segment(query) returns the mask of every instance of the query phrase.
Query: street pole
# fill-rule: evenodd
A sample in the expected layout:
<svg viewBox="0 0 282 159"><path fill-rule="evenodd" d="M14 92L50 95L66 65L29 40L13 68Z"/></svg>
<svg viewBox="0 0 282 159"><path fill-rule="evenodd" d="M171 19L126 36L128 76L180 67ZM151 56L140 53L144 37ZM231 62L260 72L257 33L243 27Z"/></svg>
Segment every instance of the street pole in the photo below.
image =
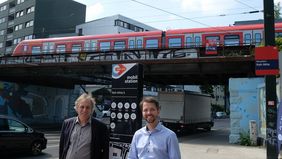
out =
<svg viewBox="0 0 282 159"><path fill-rule="evenodd" d="M267 159L278 159L277 142L277 108L276 87L276 76L274 75L267 75L265 76L266 106L266 139L267 155ZM264 18L265 46L275 46L275 38L274 19L274 1L272 0L264 0Z"/></svg>

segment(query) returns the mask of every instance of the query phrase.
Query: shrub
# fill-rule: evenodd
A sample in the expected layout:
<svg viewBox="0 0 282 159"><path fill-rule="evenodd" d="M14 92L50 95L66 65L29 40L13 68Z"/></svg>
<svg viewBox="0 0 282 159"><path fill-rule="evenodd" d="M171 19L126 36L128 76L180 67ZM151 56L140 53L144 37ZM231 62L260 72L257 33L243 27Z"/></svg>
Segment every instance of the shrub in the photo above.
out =
<svg viewBox="0 0 282 159"><path fill-rule="evenodd" d="M249 146L251 146L251 142L250 138L249 133L243 133L245 132L241 133L240 134L240 145Z"/></svg>

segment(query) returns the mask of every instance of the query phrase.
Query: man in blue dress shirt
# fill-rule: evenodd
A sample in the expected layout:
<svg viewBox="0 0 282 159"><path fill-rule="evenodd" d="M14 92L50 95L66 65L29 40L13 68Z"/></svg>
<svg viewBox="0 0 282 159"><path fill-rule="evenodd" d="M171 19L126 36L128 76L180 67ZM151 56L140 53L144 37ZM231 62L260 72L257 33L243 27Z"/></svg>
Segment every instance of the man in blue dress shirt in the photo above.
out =
<svg viewBox="0 0 282 159"><path fill-rule="evenodd" d="M140 106L142 113L143 117L147 122L146 126L136 131L133 137L131 144L130 150L128 155L128 159L181 159L180 151L177 137L175 133L161 124L159 120L160 108L158 101L151 97L146 97L140 102Z"/></svg>

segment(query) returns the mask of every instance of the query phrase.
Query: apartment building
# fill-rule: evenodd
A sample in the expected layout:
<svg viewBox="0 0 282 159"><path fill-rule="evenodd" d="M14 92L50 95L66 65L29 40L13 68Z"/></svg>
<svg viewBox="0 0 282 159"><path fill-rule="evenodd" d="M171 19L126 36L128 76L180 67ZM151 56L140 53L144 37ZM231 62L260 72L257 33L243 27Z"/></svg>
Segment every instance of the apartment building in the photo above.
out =
<svg viewBox="0 0 282 159"><path fill-rule="evenodd" d="M159 30L145 24L132 19L119 14L116 15L110 16L99 19L98 19L81 24L76 27L76 33L79 35L89 35L108 34L114 34L128 32L141 32L146 31Z"/></svg>
<svg viewBox="0 0 282 159"><path fill-rule="evenodd" d="M51 35L56 34L62 34L75 33L75 29L76 25L80 24L85 22L86 11L86 7L85 5L72 0L8 0L0 4L0 56L9 56L12 52L15 46L21 41L26 39L30 39L47 38Z"/></svg>

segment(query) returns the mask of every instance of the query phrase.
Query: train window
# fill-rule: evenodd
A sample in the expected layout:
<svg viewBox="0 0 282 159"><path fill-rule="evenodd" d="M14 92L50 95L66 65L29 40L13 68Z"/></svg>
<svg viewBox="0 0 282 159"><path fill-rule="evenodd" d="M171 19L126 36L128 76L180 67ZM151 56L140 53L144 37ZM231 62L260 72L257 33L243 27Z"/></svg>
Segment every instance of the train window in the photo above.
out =
<svg viewBox="0 0 282 159"><path fill-rule="evenodd" d="M189 46L187 47L192 46L192 37L186 37L186 46Z"/></svg>
<svg viewBox="0 0 282 159"><path fill-rule="evenodd" d="M84 44L84 50L88 51L92 50L90 51L96 50L96 41L92 40L86 40Z"/></svg>
<svg viewBox="0 0 282 159"><path fill-rule="evenodd" d="M96 50L96 41L92 40L91 39L90 44L91 50Z"/></svg>
<svg viewBox="0 0 282 159"><path fill-rule="evenodd" d="M65 53L66 49L66 46L64 45L57 45L56 50L57 53Z"/></svg>
<svg viewBox="0 0 282 159"><path fill-rule="evenodd" d="M282 32L279 32L275 33L275 35L278 39L278 37L281 38L282 36Z"/></svg>
<svg viewBox="0 0 282 159"><path fill-rule="evenodd" d="M142 44L143 46L142 42L142 41L143 40L139 39L137 41L137 48L142 48Z"/></svg>
<svg viewBox="0 0 282 159"><path fill-rule="evenodd" d="M105 51L110 50L110 42L100 42L100 50Z"/></svg>
<svg viewBox="0 0 282 159"><path fill-rule="evenodd" d="M125 41L115 41L114 44L114 49L117 50L125 49Z"/></svg>
<svg viewBox="0 0 282 159"><path fill-rule="evenodd" d="M255 44L258 45L261 43L261 33L255 33Z"/></svg>
<svg viewBox="0 0 282 159"><path fill-rule="evenodd" d="M220 38L219 36L206 36L206 41L213 41L217 43L215 44L219 44Z"/></svg>
<svg viewBox="0 0 282 159"><path fill-rule="evenodd" d="M40 54L41 50L41 47L39 46L33 46L32 49L32 54L37 55L35 54Z"/></svg>
<svg viewBox="0 0 282 159"><path fill-rule="evenodd" d="M200 36L195 36L195 46L200 46L201 44L201 40Z"/></svg>
<svg viewBox="0 0 282 159"><path fill-rule="evenodd" d="M72 52L80 52L81 50L81 44L73 44L72 47Z"/></svg>
<svg viewBox="0 0 282 159"><path fill-rule="evenodd" d="M24 45L23 47L23 51L26 52L28 51L28 45Z"/></svg>
<svg viewBox="0 0 282 159"><path fill-rule="evenodd" d="M43 48L42 52L45 53L49 53L54 51L54 43L52 42L45 42L47 43L43 43Z"/></svg>
<svg viewBox="0 0 282 159"><path fill-rule="evenodd" d="M182 42L182 39L180 38L169 38L168 42L169 44L169 48L174 47L180 47Z"/></svg>
<svg viewBox="0 0 282 159"><path fill-rule="evenodd" d="M130 49L135 48L134 44L134 40L130 40L129 43L129 47Z"/></svg>
<svg viewBox="0 0 282 159"><path fill-rule="evenodd" d="M252 38L251 40L251 35L252 34L248 33L244 35L244 41L245 45L251 44Z"/></svg>
<svg viewBox="0 0 282 159"><path fill-rule="evenodd" d="M157 48L158 46L158 39L150 39L146 40L146 48Z"/></svg>
<svg viewBox="0 0 282 159"><path fill-rule="evenodd" d="M90 40L86 40L84 44L84 50L86 51L90 50Z"/></svg>
<svg viewBox="0 0 282 159"><path fill-rule="evenodd" d="M224 45L227 46L238 46L240 42L240 38L239 35L225 35L224 38Z"/></svg>

